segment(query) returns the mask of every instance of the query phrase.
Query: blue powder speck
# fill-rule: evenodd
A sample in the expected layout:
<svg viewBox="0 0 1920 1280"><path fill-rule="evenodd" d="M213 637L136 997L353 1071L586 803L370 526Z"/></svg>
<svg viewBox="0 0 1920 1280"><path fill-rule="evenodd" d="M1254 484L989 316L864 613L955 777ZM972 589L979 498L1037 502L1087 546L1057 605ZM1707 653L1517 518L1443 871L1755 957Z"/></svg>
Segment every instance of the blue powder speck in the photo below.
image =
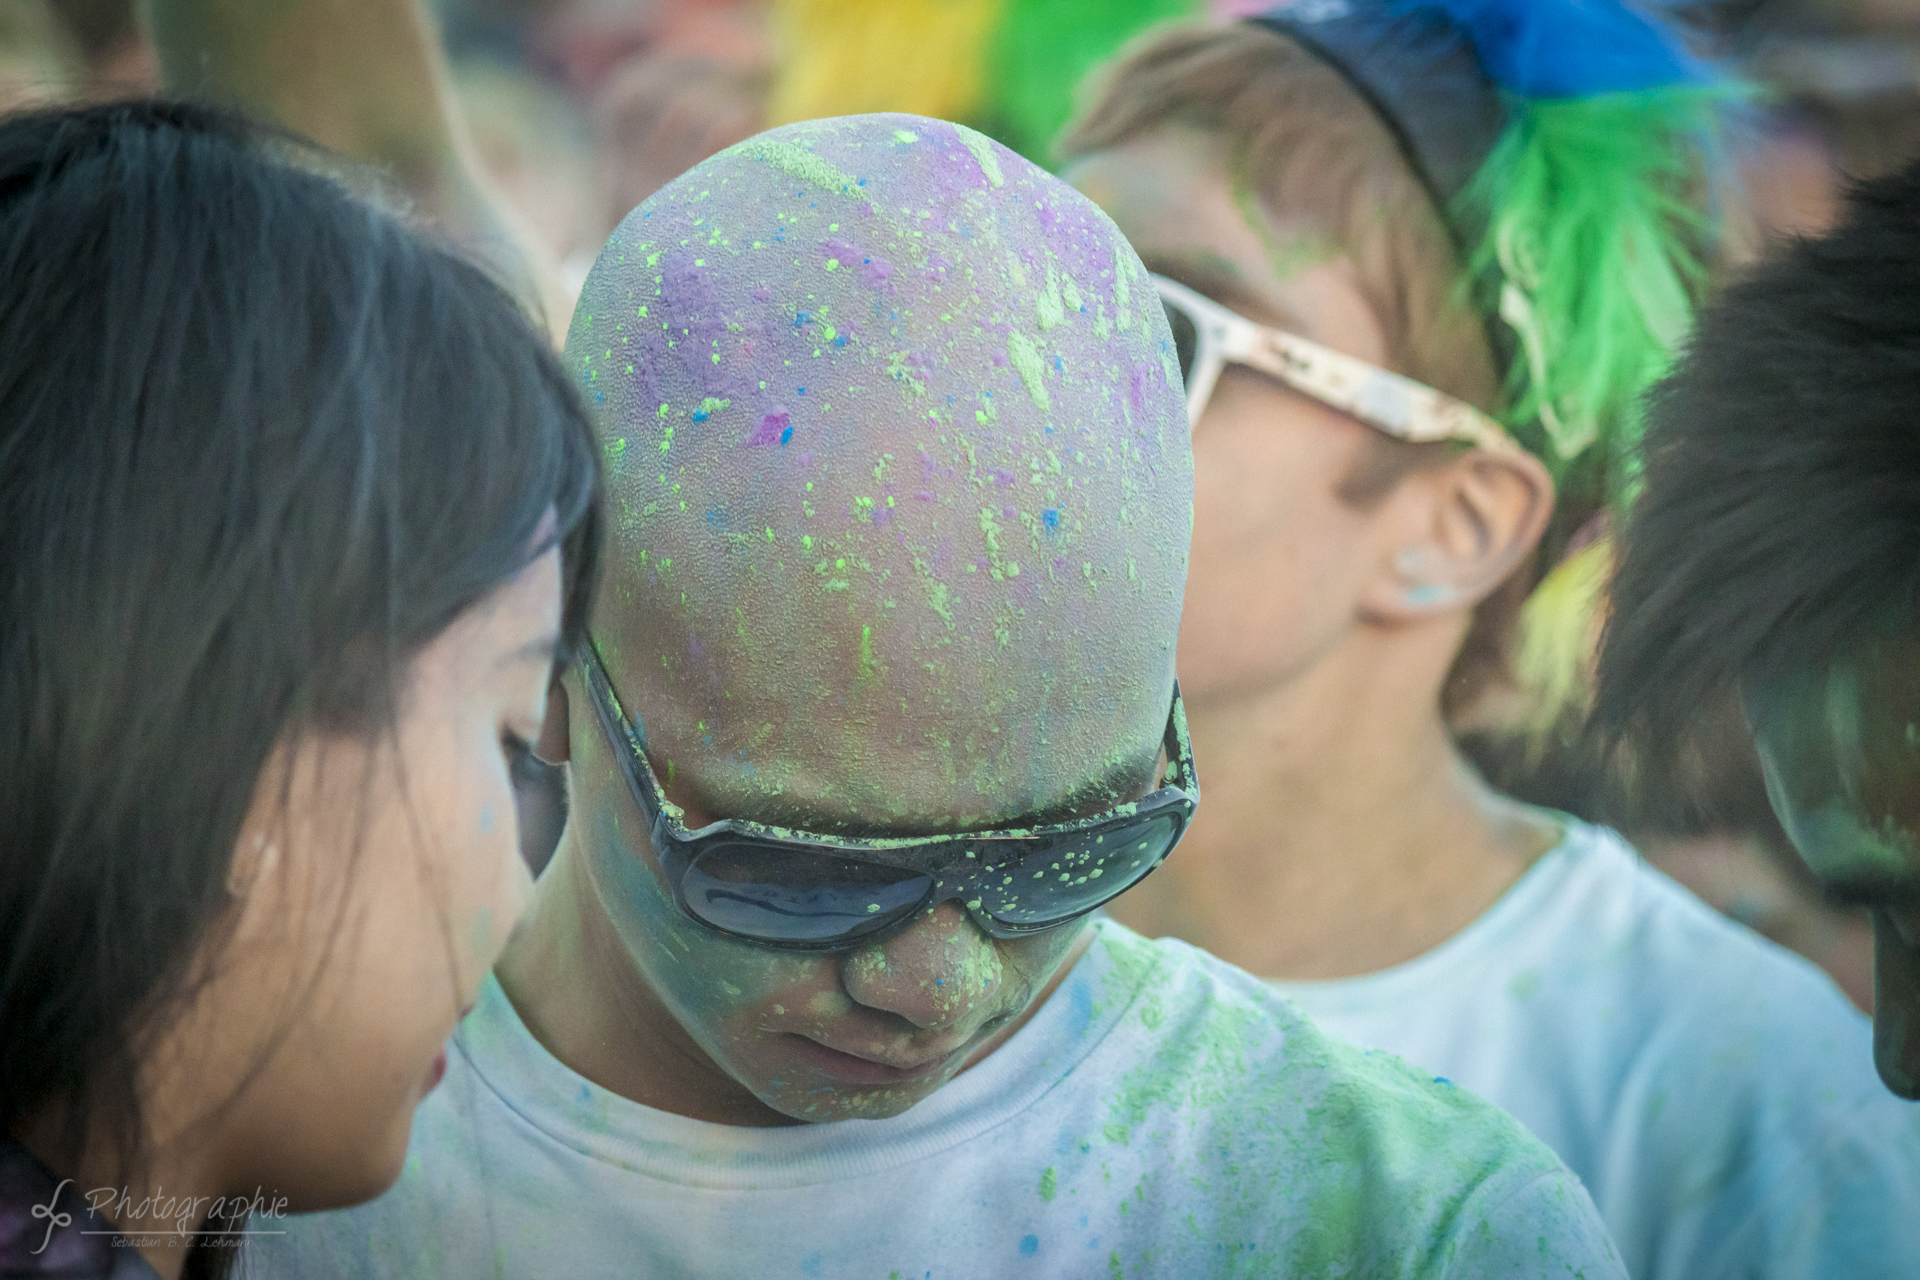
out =
<svg viewBox="0 0 1920 1280"><path fill-rule="evenodd" d="M831 345L837 348L844 348L847 344L847 339L844 334L835 338Z"/></svg>
<svg viewBox="0 0 1920 1280"><path fill-rule="evenodd" d="M793 427L789 426L782 430L780 437L779 442L783 446L789 443L792 437L793 431Z"/></svg>
<svg viewBox="0 0 1920 1280"><path fill-rule="evenodd" d="M1019 1250L1022 1256L1032 1256L1037 1254L1039 1243L1037 1235L1029 1234L1022 1237L1019 1246Z"/></svg>
<svg viewBox="0 0 1920 1280"><path fill-rule="evenodd" d="M1049 508L1044 510L1042 514L1043 523L1048 530L1057 530L1060 522L1060 513L1058 509Z"/></svg>

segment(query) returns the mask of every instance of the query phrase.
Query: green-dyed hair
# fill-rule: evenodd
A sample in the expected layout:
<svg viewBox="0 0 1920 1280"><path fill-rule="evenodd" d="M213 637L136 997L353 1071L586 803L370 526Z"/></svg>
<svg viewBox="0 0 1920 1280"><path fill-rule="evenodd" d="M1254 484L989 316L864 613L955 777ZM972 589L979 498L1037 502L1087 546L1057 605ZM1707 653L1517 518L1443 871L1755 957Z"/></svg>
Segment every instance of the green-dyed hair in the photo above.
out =
<svg viewBox="0 0 1920 1280"><path fill-rule="evenodd" d="M1547 463L1568 495L1618 505L1630 500L1637 478L1643 394L1664 374L1692 322L1694 304L1708 282L1710 256L1718 249L1713 204L1721 158L1723 108L1741 92L1734 86L1686 86L1578 99L1513 101L1511 122L1462 198L1484 211L1485 235L1467 263L1470 280L1498 280L1481 306L1494 305L1517 339L1507 381L1504 420Z"/></svg>

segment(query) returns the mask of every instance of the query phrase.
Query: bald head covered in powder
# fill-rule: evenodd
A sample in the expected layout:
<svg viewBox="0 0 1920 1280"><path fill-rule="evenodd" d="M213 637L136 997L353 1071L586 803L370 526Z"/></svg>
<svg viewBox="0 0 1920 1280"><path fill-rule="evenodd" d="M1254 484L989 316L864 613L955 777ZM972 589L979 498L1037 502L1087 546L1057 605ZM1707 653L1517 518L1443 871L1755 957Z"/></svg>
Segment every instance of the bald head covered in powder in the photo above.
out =
<svg viewBox="0 0 1920 1280"><path fill-rule="evenodd" d="M590 274L566 344L608 453L613 532L594 632L616 684L681 793L713 814L869 831L945 828L1098 806L1147 783L1167 710L1191 521L1192 457L1172 339L1144 268L1108 219L1073 189L970 129L917 117L886 115L815 121L769 131L705 162L653 196L623 221Z"/></svg>

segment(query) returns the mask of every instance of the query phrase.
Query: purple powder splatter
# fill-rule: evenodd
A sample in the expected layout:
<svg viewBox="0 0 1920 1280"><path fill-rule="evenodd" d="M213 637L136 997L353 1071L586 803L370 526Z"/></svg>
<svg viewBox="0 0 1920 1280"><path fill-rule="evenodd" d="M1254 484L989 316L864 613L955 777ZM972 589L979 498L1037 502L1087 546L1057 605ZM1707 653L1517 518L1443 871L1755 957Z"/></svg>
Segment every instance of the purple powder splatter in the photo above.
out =
<svg viewBox="0 0 1920 1280"><path fill-rule="evenodd" d="M1143 362L1136 362L1131 365L1128 394L1130 402L1134 409L1143 411L1147 403L1147 389L1149 385L1150 371L1149 366Z"/></svg>
<svg viewBox="0 0 1920 1280"><path fill-rule="evenodd" d="M842 239L832 238L823 245L823 254L840 267L854 270L863 285L875 288L883 287L892 275L892 264L887 260L873 255Z"/></svg>
<svg viewBox="0 0 1920 1280"><path fill-rule="evenodd" d="M761 447L787 444L791 440L792 432L789 413L778 410L765 413L745 442L746 447Z"/></svg>

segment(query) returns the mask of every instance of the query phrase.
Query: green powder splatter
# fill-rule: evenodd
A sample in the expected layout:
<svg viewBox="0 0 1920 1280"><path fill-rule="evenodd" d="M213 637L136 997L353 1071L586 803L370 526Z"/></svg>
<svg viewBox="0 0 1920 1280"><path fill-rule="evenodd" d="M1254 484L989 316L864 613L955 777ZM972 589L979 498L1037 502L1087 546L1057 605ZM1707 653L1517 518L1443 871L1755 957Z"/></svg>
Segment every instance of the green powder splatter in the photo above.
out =
<svg viewBox="0 0 1920 1280"><path fill-rule="evenodd" d="M915 395L925 395L925 382L917 376L913 368L907 362L910 352L902 350L889 353L886 369L887 374L898 381L904 382Z"/></svg>
<svg viewBox="0 0 1920 1280"><path fill-rule="evenodd" d="M845 190L855 186L856 181L813 153L788 142L759 137L738 144L732 149L732 153L766 161L807 183L830 190Z"/></svg>
<svg viewBox="0 0 1920 1280"><path fill-rule="evenodd" d="M1063 320L1065 314L1060 291L1058 276L1053 266L1049 263L1045 289L1038 294L1036 301L1038 324L1042 332L1049 331Z"/></svg>
<svg viewBox="0 0 1920 1280"><path fill-rule="evenodd" d="M1039 1185L1039 1194L1043 1202L1050 1202L1054 1199L1057 1188L1057 1172L1055 1167L1050 1166L1042 1173Z"/></svg>
<svg viewBox="0 0 1920 1280"><path fill-rule="evenodd" d="M1021 377L1024 385L1032 399L1043 412L1050 410L1050 397L1042 379L1042 365L1038 351L1030 339L1016 330L1009 333L1008 350L1010 361Z"/></svg>
<svg viewBox="0 0 1920 1280"><path fill-rule="evenodd" d="M730 399L711 397L705 397L695 411L695 415L708 416L730 406Z"/></svg>
<svg viewBox="0 0 1920 1280"><path fill-rule="evenodd" d="M993 145L987 137L968 127L956 124L954 128L963 142L973 154L977 162L993 187L998 188L1004 185L1004 178L993 150Z"/></svg>

